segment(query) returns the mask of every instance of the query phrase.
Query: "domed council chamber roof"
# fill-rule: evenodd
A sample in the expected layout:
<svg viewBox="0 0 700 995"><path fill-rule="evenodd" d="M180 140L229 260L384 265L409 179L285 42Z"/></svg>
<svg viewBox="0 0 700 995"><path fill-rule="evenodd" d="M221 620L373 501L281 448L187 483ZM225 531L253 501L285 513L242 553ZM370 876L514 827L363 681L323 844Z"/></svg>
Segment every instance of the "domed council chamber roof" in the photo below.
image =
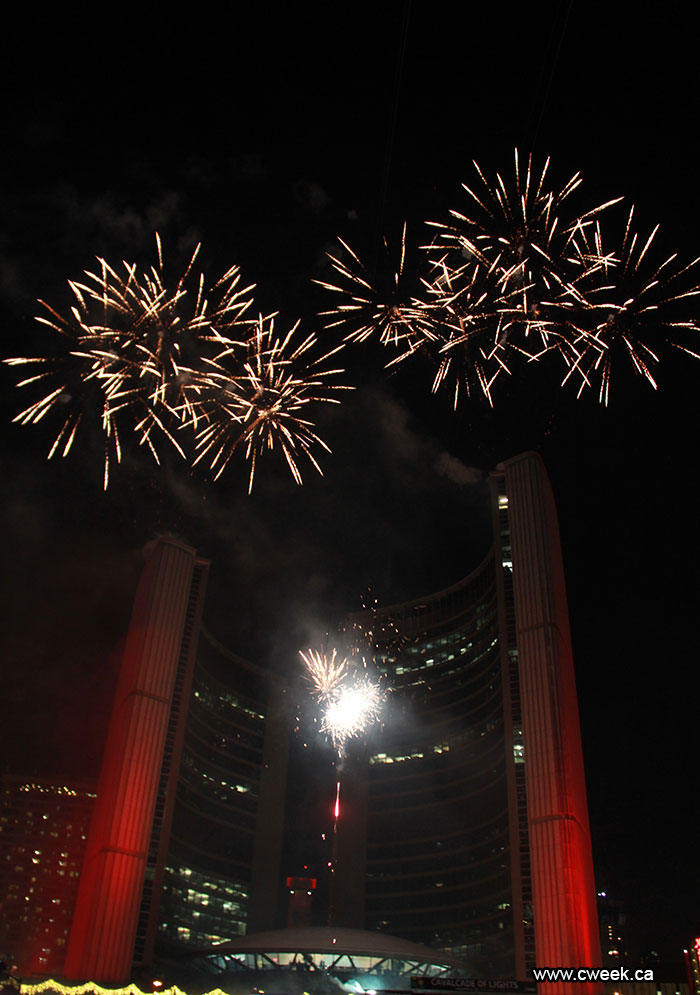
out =
<svg viewBox="0 0 700 995"><path fill-rule="evenodd" d="M305 927L254 933L198 950L195 956L219 959L225 961L260 957L274 967L299 961L308 963L331 959L334 963L345 958L363 958L363 967L373 969L383 962L403 962L411 973L439 973L447 968L466 970L465 963L441 951L397 937L373 931L336 927Z"/></svg>

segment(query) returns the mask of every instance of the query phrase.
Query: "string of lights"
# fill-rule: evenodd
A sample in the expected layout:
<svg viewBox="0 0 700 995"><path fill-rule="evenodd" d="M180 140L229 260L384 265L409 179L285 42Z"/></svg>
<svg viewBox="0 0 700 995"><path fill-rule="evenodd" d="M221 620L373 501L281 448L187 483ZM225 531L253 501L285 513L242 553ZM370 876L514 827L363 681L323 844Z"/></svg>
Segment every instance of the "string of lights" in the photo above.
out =
<svg viewBox="0 0 700 995"><path fill-rule="evenodd" d="M146 992L133 983L125 987L113 988L105 988L94 982L88 982L78 985L65 985L53 979L48 979L36 984L21 984L20 989L21 995L42 995L43 992L58 993L58 995L85 995L89 993L96 995L153 995L153 988ZM184 991L176 986L168 988L156 988L162 995L188 995ZM219 987L205 993L205 995L227 995Z"/></svg>

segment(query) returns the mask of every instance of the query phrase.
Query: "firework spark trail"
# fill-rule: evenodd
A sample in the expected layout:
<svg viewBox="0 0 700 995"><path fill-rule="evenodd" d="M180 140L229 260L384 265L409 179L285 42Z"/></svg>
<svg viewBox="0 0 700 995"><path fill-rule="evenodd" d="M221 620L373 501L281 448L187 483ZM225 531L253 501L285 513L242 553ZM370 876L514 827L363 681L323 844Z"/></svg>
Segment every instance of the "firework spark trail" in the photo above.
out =
<svg viewBox="0 0 700 995"><path fill-rule="evenodd" d="M250 463L249 494L252 489L258 457L266 450L280 448L297 484L302 482L299 459L303 454L321 475L321 469L312 451L317 446L330 453L329 447L315 432L312 422L302 416L309 403L341 403L336 392L352 388L332 382L344 370L340 368L323 366L344 347L339 346L311 359L318 343L315 335L309 335L297 344L295 338L299 325L298 321L282 338L276 333L273 315L266 318L260 316L242 354L239 346L227 347L209 366L209 380L213 388L209 402L203 397L200 404L201 424L193 425L197 429L196 446L200 453L193 462L207 458L217 480L239 447L245 447L245 454Z"/></svg>
<svg viewBox="0 0 700 995"><path fill-rule="evenodd" d="M193 420L199 395L208 382L208 371L202 361L225 347L230 348L249 323L242 317L251 304L250 287L240 287L240 270L234 265L208 290L202 273L195 279L193 269L200 247L195 249L184 272L171 292L166 287L161 240L156 234L158 264L142 274L135 263L122 262L123 274L99 257L97 271L85 271L84 281L67 281L75 301L65 316L44 301L38 301L49 315L38 315L36 320L59 334L62 350L51 356L5 359L10 366L29 366L31 375L19 381L18 387L41 386L46 392L13 419L23 424L38 423L48 414L60 410L64 419L47 456L68 455L81 424L92 419L100 425L105 441L104 487L108 486L110 459L122 460L122 427L125 422L159 462L158 443L164 437L181 455L185 455L175 436L185 410Z"/></svg>
<svg viewBox="0 0 700 995"><path fill-rule="evenodd" d="M378 599L372 595L371 588L367 588L367 593L361 596L362 613L358 615L349 615L351 637L360 653L360 646L364 646L373 657L380 646L390 651L393 656L400 654L406 644L410 642L410 638L402 629L399 623L391 614L384 610L380 610Z"/></svg>

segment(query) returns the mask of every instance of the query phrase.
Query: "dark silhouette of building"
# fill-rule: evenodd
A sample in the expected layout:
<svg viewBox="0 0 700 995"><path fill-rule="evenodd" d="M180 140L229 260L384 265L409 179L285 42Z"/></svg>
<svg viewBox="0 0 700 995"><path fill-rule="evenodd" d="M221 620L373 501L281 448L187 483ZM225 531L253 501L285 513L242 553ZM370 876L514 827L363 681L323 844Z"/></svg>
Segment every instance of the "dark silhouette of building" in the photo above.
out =
<svg viewBox="0 0 700 995"><path fill-rule="evenodd" d="M627 916L624 903L605 891L597 891L597 897L601 944L602 964L607 967L612 967L628 963L629 955L626 942L627 924Z"/></svg>

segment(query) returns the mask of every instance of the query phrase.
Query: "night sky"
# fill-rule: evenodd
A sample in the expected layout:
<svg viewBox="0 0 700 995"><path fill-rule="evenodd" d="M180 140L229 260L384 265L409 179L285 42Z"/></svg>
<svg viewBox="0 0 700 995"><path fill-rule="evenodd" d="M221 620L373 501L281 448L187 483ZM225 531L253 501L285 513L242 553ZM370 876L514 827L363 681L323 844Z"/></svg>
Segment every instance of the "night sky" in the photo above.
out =
<svg viewBox="0 0 700 995"><path fill-rule="evenodd" d="M101 438L87 431L68 460L44 461L56 423L31 429L10 424L22 404L11 369L2 368L3 671L4 768L19 772L95 774L131 600L148 541L173 533L213 560L206 625L234 651L291 673L297 648L312 644L369 593L384 604L438 590L470 572L490 545L484 476L501 460L529 448L543 454L558 504L571 617L598 886L626 904L633 956L651 948L674 959L699 926L696 787L698 536L696 524L700 364L677 352L664 359L656 392L622 365L616 372L608 408L559 385L557 373L533 363L496 392L493 410L481 399L454 415L448 399L430 395L431 374L417 365L386 378L383 352L369 344L348 355L348 382L359 386L341 407L318 412L319 432L334 451L299 489L275 458L261 465L252 499L242 461L216 484L168 456L159 468L133 447L103 494ZM472 160L510 177L514 146L551 162L561 182L580 169L586 205L623 195L648 232L660 221L659 254L693 260L698 250L696 34L681 3L459 5L406 0L379 5L199 4L183 15L157 4L115 8L74 3L47 17L28 5L15 5L6 29L3 58L3 145L0 191L0 308L3 356L29 355L46 347L49 334L33 321L38 296L65 310L71 301L67 285L98 257L154 262L154 230L160 231L169 259L183 262L200 239L202 269L219 275L235 262L257 287L258 308L316 329L328 298L310 280L331 275L325 255L339 235L371 259L381 234L396 238L405 218L418 243L426 237L421 224L462 205L459 183L473 177Z"/></svg>

